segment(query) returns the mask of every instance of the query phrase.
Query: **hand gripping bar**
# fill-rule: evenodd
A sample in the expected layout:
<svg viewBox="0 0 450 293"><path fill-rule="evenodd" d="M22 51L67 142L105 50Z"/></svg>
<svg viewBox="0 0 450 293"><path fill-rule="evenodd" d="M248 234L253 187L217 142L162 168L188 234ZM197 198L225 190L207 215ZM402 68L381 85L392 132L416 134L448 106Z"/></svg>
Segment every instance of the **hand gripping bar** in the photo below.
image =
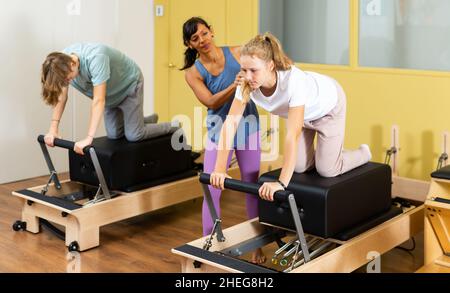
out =
<svg viewBox="0 0 450 293"><path fill-rule="evenodd" d="M54 141L54 146L60 147L66 149L73 151L74 150L75 142L57 138L55 138ZM37 140L38 140L39 143L45 144L44 135L39 135ZM90 153L89 152L89 148L93 147L91 146L86 146L83 150L84 154Z"/></svg>
<svg viewBox="0 0 450 293"><path fill-rule="evenodd" d="M256 195L259 195L259 189L262 185L254 183L250 183L241 181L239 180L226 178L223 186L227 189L248 193ZM274 200L282 202L284 201L288 201L288 196L293 193L286 190L281 190L274 193ZM204 184L210 185L210 174L202 173L200 176L199 181Z"/></svg>

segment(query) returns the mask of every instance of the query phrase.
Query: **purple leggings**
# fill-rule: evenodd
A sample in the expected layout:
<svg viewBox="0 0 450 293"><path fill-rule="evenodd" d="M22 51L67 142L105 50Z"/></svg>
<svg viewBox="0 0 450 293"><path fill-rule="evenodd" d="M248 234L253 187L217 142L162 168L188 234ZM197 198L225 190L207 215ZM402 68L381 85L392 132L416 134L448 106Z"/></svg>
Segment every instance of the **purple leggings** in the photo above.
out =
<svg viewBox="0 0 450 293"><path fill-rule="evenodd" d="M234 149L240 170L241 174L241 180L247 182L258 182L261 154L259 136L259 132L249 135L249 144L243 149ZM213 173L217 156L217 145L208 139L204 159L204 173ZM205 198L203 202L202 213L203 236L208 235L212 232L213 223L209 209ZM250 220L258 216L258 198L256 195L246 194L246 201L247 215ZM209 186L209 188L216 211L219 218L221 217L220 202L221 190ZM227 167L230 163L233 152L231 150L228 160Z"/></svg>

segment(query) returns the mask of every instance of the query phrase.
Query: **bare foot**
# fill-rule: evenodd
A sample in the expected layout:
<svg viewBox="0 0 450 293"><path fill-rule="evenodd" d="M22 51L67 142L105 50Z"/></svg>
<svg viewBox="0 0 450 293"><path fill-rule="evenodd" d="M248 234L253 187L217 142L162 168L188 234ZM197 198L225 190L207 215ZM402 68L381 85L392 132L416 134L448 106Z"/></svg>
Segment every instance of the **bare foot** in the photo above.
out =
<svg viewBox="0 0 450 293"><path fill-rule="evenodd" d="M266 257L263 252L261 248L259 248L252 253L251 262L255 264L262 264L266 262Z"/></svg>

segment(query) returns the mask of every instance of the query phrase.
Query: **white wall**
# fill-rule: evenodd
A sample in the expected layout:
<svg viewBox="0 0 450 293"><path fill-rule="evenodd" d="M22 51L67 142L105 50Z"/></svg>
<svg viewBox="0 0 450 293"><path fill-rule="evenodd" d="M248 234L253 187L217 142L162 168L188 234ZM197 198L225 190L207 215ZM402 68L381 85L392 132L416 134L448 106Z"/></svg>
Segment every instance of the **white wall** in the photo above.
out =
<svg viewBox="0 0 450 293"><path fill-rule="evenodd" d="M154 64L153 60L154 54L154 23L153 0L121 0L118 2L119 20L118 31L116 40L117 44L117 48L124 52L138 63L143 73L145 81L144 86L145 99L144 104L144 116L153 113L154 107Z"/></svg>
<svg viewBox="0 0 450 293"><path fill-rule="evenodd" d="M117 48L132 58L140 65L145 77L145 92L144 113L149 115L153 110L153 0L0 0L0 77L0 183L8 182L48 174L47 168L36 139L37 135L45 133L48 129L52 109L45 105L40 98L40 67L46 55L52 51L57 51L74 42L98 42L107 44ZM64 139L75 140L85 136L89 119L90 100L71 89L68 103L59 129ZM57 172L67 171L68 167L67 151L55 148L51 153ZM104 128L102 124L96 135L104 135Z"/></svg>

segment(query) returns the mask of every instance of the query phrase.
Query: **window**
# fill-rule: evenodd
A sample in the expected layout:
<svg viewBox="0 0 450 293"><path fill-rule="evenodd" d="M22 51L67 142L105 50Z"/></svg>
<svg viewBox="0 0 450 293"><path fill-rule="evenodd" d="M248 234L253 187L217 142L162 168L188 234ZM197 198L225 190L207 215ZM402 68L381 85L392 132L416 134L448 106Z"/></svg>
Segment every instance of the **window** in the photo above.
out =
<svg viewBox="0 0 450 293"><path fill-rule="evenodd" d="M450 70L450 1L446 0L360 0L359 4L360 8L359 51L359 65L370 67L384 67L414 69L441 70Z"/></svg>
<svg viewBox="0 0 450 293"><path fill-rule="evenodd" d="M269 31L279 38L287 55L296 62L307 63L326 64L349 65L349 0L260 0L260 18L259 29L261 33Z"/></svg>

